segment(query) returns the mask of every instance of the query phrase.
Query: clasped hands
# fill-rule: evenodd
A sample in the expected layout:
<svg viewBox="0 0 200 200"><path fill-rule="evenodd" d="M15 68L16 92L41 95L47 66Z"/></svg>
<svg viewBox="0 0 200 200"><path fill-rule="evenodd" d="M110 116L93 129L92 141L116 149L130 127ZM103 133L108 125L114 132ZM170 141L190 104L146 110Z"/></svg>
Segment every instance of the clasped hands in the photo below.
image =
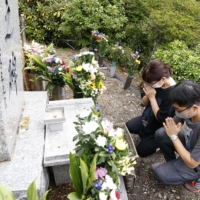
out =
<svg viewBox="0 0 200 200"><path fill-rule="evenodd" d="M155 98L156 92L156 90L149 85L144 85L143 90L145 94L148 98L149 100L153 98Z"/></svg>
<svg viewBox="0 0 200 200"><path fill-rule="evenodd" d="M165 122L163 122L163 125L167 134L169 137L173 135L178 135L179 131L180 132L182 125L180 122L177 124L174 122L173 118L169 117L168 116L165 120Z"/></svg>

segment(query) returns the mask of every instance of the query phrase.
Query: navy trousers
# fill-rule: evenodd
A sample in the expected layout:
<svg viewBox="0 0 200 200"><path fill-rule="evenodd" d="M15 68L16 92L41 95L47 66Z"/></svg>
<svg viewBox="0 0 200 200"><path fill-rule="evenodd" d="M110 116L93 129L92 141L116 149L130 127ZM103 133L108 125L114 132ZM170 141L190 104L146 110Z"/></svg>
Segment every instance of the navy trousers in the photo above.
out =
<svg viewBox="0 0 200 200"><path fill-rule="evenodd" d="M134 134L138 134L141 140L139 144L136 147L137 152L140 157L146 157L150 155L155 153L157 148L159 147L157 141L155 139L155 133L150 134L146 135L141 135L140 133L139 135L142 124L142 116L139 116L132 119L127 122L126 121L126 125L130 133Z"/></svg>

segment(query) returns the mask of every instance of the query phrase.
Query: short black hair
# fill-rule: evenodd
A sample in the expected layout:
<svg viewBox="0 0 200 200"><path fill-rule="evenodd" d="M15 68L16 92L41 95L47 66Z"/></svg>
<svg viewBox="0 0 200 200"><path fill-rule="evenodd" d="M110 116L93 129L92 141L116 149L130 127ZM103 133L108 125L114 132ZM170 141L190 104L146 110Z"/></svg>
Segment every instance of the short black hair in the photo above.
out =
<svg viewBox="0 0 200 200"><path fill-rule="evenodd" d="M185 80L175 85L173 89L170 92L168 98L171 103L176 103L180 106L190 107L195 104L196 104L200 105L200 85L194 82L187 80Z"/></svg>

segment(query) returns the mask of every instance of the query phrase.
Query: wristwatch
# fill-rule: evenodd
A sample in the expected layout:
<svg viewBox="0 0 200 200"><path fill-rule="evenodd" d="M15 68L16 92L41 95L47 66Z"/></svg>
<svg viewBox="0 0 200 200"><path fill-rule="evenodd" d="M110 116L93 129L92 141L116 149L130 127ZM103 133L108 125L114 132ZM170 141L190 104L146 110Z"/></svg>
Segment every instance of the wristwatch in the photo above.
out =
<svg viewBox="0 0 200 200"><path fill-rule="evenodd" d="M179 137L176 135L171 135L170 138L173 142L175 140Z"/></svg>

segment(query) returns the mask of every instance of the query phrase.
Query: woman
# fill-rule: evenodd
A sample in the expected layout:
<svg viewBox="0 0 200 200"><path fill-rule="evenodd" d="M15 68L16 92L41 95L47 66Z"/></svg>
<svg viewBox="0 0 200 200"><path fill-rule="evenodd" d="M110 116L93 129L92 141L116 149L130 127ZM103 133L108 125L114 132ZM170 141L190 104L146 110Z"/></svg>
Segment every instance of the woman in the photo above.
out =
<svg viewBox="0 0 200 200"><path fill-rule="evenodd" d="M142 102L146 107L141 116L136 117L128 121L126 125L130 133L138 134L141 140L137 147L137 152L140 157L145 157L154 153L155 153L157 148L158 148L158 144L155 140L155 131L161 127L166 117L170 116L174 116L174 110L172 104L166 99L170 91L175 84L175 82L172 77L172 73L171 68L164 63L160 61L156 60L151 60L148 64L144 71L143 70L142 78L145 83L143 88L144 94L142 94Z"/></svg>
<svg viewBox="0 0 200 200"><path fill-rule="evenodd" d="M163 124L166 133L168 137L165 137L161 129L155 134L163 134L159 136L166 138L163 140L157 140L160 144L161 149L165 156L168 152L176 150L179 155L179 159L170 159L167 163L159 164L154 164L152 167L155 173L156 178L163 183L169 185L175 185L184 184L185 188L192 192L200 192L200 85L191 81L183 81L175 86L171 91L169 95L169 99L175 109L175 113L176 115L173 120L172 118L167 118ZM178 136L182 130L187 134L187 131L189 131L189 137L187 138L187 142L181 141ZM182 129L181 121L187 128ZM174 148L170 147L173 143Z"/></svg>

